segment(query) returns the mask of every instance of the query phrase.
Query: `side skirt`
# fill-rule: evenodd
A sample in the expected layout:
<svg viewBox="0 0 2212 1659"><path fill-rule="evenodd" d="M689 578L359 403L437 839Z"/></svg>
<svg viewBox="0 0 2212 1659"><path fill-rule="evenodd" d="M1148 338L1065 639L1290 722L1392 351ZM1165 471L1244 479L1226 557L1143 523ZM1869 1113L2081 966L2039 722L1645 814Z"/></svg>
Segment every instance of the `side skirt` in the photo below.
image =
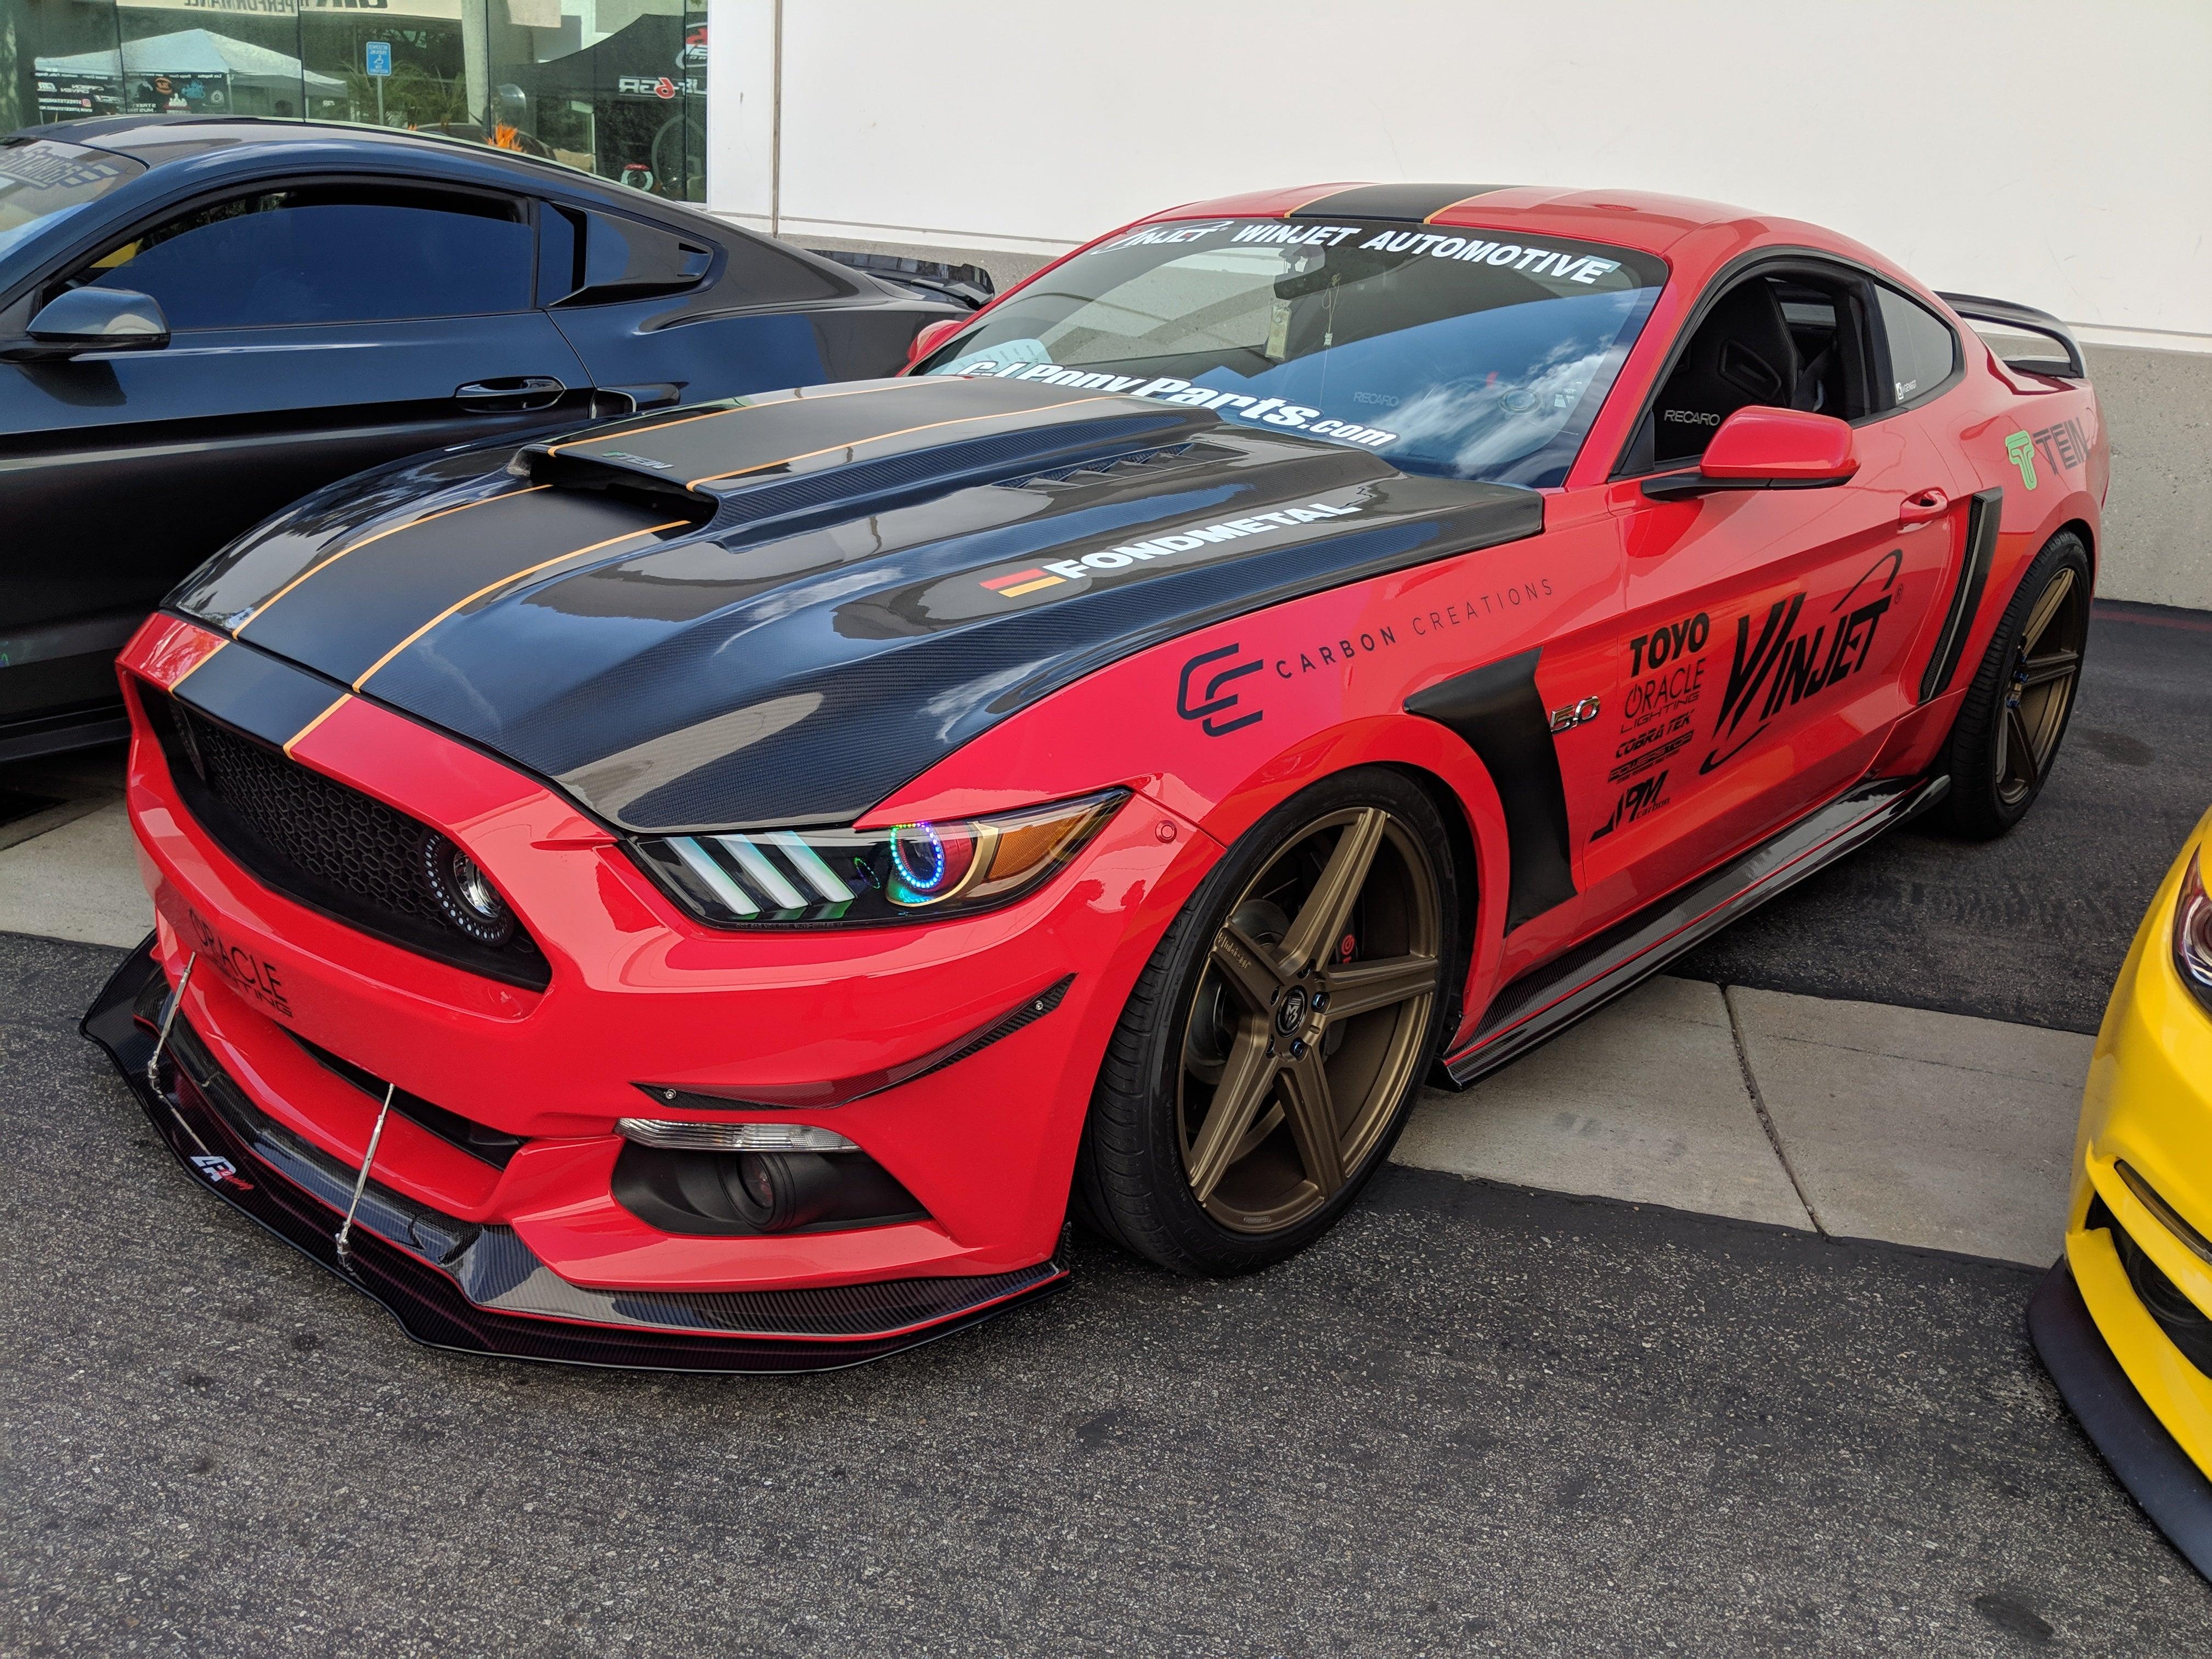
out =
<svg viewBox="0 0 2212 1659"><path fill-rule="evenodd" d="M1759 846L1509 985L1495 998L1474 1040L1441 1064L1451 1086L1463 1088L1534 1048L1626 991L1731 921L1939 800L1950 787L1948 777L1919 780L1880 780L1863 784Z"/></svg>

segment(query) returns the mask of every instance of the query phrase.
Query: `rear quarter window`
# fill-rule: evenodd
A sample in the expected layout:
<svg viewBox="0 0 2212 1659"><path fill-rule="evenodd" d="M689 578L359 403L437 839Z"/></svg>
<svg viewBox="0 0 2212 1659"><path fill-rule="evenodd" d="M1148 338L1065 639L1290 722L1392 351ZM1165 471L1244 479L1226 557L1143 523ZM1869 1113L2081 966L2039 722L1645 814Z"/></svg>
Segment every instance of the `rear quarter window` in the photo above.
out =
<svg viewBox="0 0 2212 1659"><path fill-rule="evenodd" d="M1958 338L1948 324L1916 301L1883 285L1876 289L1887 344L1894 405L1901 407L1933 393L1950 380L1959 365Z"/></svg>

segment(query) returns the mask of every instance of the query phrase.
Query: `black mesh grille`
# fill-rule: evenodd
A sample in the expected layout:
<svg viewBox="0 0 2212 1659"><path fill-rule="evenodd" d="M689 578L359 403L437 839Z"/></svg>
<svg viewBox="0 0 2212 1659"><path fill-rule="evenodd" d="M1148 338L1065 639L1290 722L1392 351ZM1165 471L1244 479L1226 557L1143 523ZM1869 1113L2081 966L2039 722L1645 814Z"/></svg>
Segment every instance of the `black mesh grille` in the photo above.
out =
<svg viewBox="0 0 2212 1659"><path fill-rule="evenodd" d="M200 823L237 861L281 892L398 945L509 982L542 990L550 979L544 959L520 926L505 945L483 945L449 924L422 883L422 848L434 830L391 806L287 757L282 751L228 728L149 687L142 692L179 793Z"/></svg>

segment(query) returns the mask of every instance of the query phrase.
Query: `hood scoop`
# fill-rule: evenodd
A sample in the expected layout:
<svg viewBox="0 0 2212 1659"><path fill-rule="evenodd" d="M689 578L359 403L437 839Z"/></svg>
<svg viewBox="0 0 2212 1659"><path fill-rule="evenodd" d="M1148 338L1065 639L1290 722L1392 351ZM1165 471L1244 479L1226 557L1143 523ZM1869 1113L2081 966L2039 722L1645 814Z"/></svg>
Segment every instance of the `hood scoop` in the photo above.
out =
<svg viewBox="0 0 2212 1659"><path fill-rule="evenodd" d="M1223 426L1214 411L1110 397L1063 398L1036 410L1034 390L1014 408L975 412L977 384L956 380L941 390L961 392L968 414L932 419L940 388L808 400L843 404L832 430L812 409L778 420L779 404L735 401L665 422L525 447L508 466L511 473L563 491L601 490L634 495L700 521L709 536L756 540L758 532L792 533L817 522L879 514L975 486L1079 482L1132 467L1220 461L1241 452L1200 438ZM784 444L812 444L798 453L775 453Z"/></svg>

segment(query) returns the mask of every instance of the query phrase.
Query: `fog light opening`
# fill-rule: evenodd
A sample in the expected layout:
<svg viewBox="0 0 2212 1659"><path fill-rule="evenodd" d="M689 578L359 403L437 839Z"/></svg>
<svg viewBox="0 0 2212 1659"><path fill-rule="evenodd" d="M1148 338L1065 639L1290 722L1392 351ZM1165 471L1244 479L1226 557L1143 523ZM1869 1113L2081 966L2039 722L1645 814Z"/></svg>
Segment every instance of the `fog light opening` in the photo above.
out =
<svg viewBox="0 0 2212 1659"><path fill-rule="evenodd" d="M805 1226L829 1213L837 1194L836 1171L822 1155L810 1152L771 1152L740 1153L724 1183L740 1214L763 1232L782 1232Z"/></svg>

